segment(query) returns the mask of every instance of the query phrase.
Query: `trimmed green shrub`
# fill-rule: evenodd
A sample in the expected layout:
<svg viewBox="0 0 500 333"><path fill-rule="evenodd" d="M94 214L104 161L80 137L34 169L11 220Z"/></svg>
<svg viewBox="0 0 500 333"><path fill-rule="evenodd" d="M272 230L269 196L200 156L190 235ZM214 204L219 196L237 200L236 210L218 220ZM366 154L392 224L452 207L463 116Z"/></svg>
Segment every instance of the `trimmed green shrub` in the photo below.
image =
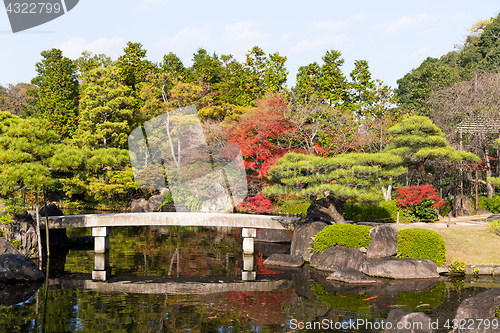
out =
<svg viewBox="0 0 500 333"><path fill-rule="evenodd" d="M466 271L466 263L463 261L459 259L454 259L451 264L450 267L450 272L454 274L456 274L465 275Z"/></svg>
<svg viewBox="0 0 500 333"><path fill-rule="evenodd" d="M435 262L437 266L441 266L445 263L446 257L446 247L443 238L436 232L431 230L419 228L409 228L398 231L398 244L397 257L404 258L425 259L429 259Z"/></svg>
<svg viewBox="0 0 500 333"><path fill-rule="evenodd" d="M325 227L318 233L314 239L314 252L321 252L325 249L332 246L343 246L358 249L362 247L368 248L371 238L369 234L370 226L343 224L334 224Z"/></svg>
<svg viewBox="0 0 500 333"><path fill-rule="evenodd" d="M496 214L500 213L500 194L497 194L492 197L493 198L487 199L487 209L493 213Z"/></svg>
<svg viewBox="0 0 500 333"><path fill-rule="evenodd" d="M478 208L480 208L488 210L488 199L486 195L478 195Z"/></svg>
<svg viewBox="0 0 500 333"><path fill-rule="evenodd" d="M391 201L367 202L359 203L357 202L352 205L352 215L351 212L351 205L349 201L344 205L344 215L346 219L350 219L356 222L362 221L385 222L396 222L397 218L397 213L400 212L400 223L406 223L410 222L407 218L402 209L396 206L396 200L389 200Z"/></svg>
<svg viewBox="0 0 500 333"><path fill-rule="evenodd" d="M495 314L496 317L500 318L500 302L496 309Z"/></svg>

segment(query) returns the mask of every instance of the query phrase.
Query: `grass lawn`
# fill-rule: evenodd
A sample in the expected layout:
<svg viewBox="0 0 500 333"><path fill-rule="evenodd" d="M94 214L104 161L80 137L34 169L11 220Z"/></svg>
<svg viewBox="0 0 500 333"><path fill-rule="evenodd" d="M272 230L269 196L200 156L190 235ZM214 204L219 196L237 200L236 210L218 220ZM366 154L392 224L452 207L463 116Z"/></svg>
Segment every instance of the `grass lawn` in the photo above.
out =
<svg viewBox="0 0 500 333"><path fill-rule="evenodd" d="M447 258L446 263L449 264L455 259L461 259L468 265L500 265L500 237L494 233L486 226L471 226L473 227L452 225L448 228L441 223L433 223L418 226L436 231L442 236L446 244ZM417 227L417 225L409 224L401 224L395 227L399 229Z"/></svg>

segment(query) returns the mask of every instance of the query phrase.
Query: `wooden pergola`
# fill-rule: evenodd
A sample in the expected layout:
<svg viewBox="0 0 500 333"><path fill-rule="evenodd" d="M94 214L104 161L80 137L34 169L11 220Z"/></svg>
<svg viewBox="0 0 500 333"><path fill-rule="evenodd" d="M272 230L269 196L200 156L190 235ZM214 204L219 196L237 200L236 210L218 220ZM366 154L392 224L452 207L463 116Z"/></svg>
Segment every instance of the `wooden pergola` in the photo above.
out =
<svg viewBox="0 0 500 333"><path fill-rule="evenodd" d="M495 117L483 116L474 116L466 119L459 123L457 127L457 131L462 135L462 133L475 133L473 134L482 133L500 133L500 119Z"/></svg>
<svg viewBox="0 0 500 333"><path fill-rule="evenodd" d="M496 117L490 116L472 116L460 122L456 128L460 135L460 146L462 150L462 139L463 133L478 134L500 134L500 119ZM478 177L477 166L475 172L476 177L475 186L475 206L478 210ZM463 195L463 171L461 168L461 190ZM499 156L499 164L500 162L500 154Z"/></svg>

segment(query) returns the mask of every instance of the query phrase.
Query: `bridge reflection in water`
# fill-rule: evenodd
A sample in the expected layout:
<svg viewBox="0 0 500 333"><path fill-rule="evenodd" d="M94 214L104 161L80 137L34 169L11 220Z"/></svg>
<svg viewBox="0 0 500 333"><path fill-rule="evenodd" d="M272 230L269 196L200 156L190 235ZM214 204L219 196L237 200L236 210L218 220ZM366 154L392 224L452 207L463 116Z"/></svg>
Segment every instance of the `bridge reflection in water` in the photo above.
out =
<svg viewBox="0 0 500 333"><path fill-rule="evenodd" d="M254 240L257 228L293 230L297 218L261 215L206 213L198 213L170 212L168 213L130 213L74 215L49 217L49 228L54 229L91 227L94 240L94 248L95 254L92 280L106 281L111 273L109 265L109 253L110 247L109 238L112 227L149 226L190 226L242 228L243 246L243 260L242 281L249 281L257 279L254 269Z"/></svg>
<svg viewBox="0 0 500 333"><path fill-rule="evenodd" d="M180 278L176 280L153 277L119 276L114 277L105 282L103 281L96 281L90 278L89 274L79 274L79 276L72 275L70 278L49 278L47 287L55 289L86 289L95 291L123 293L146 294L185 295L201 295L226 292L231 291L247 292L256 291L272 291L278 289L287 288L291 286L290 279L283 278L276 280L253 281L249 282L230 279L221 280L216 282L195 280L190 281L184 278Z"/></svg>

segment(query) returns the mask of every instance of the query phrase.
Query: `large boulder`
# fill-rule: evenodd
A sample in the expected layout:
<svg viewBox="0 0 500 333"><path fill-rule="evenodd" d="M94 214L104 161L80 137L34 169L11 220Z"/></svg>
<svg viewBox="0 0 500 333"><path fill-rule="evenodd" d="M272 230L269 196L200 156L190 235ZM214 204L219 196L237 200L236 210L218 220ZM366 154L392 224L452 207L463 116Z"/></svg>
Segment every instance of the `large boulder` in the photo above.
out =
<svg viewBox="0 0 500 333"><path fill-rule="evenodd" d="M131 205L131 212L145 212L145 208L148 202L148 201L143 198L139 198L132 201L130 207Z"/></svg>
<svg viewBox="0 0 500 333"><path fill-rule="evenodd" d="M299 255L277 254L273 254L267 258L264 262L263 265L268 266L277 266L295 268L301 267L304 263L303 257Z"/></svg>
<svg viewBox="0 0 500 333"><path fill-rule="evenodd" d="M70 242L68 236L67 238L66 229L49 229L49 245L51 249L62 249L66 250L70 248ZM64 216L63 212L53 203L49 203L47 206L47 216ZM45 223L45 207L42 207L39 211L40 220L42 225ZM45 229L41 229L40 236L41 234L41 242L43 247L46 247L46 238Z"/></svg>
<svg viewBox="0 0 500 333"><path fill-rule="evenodd" d="M18 251L23 255L31 258L38 257L38 242L35 222L31 216L27 214L11 214L12 216L13 222L7 223L0 223L0 228L4 233L4 237L8 242L17 241L21 243L21 247Z"/></svg>
<svg viewBox="0 0 500 333"><path fill-rule="evenodd" d="M369 259L363 262L361 266L361 271L370 276L397 279L416 279L439 278L439 274L437 272L437 264L431 260L427 259L394 258L382 258L380 259Z"/></svg>
<svg viewBox="0 0 500 333"><path fill-rule="evenodd" d="M474 209L473 208L473 203L472 199L464 195L458 195L456 196L455 196L452 204L452 208L453 216L457 217L462 216L470 216Z"/></svg>
<svg viewBox="0 0 500 333"><path fill-rule="evenodd" d="M485 319L489 318L491 319L495 318L495 309L500 305L500 288L493 288L478 294L463 301L458 308L456 314L455 318L459 323L463 318L464 320L471 319ZM473 330L466 332L500 332L500 326L497 330L493 330L490 326L490 330L485 330L484 326L481 328L477 326L478 322L470 322L474 323Z"/></svg>
<svg viewBox="0 0 500 333"><path fill-rule="evenodd" d="M362 252L357 249L340 246L332 246L319 253L314 253L311 258L311 265L317 269L328 271L334 271L340 268L346 268L344 267L352 268L356 270L360 270L362 263L366 260L365 256Z"/></svg>
<svg viewBox="0 0 500 333"><path fill-rule="evenodd" d="M2 238L0 238L0 255L2 255L8 253L17 254L22 255L18 249L14 247L11 243L6 240Z"/></svg>
<svg viewBox="0 0 500 333"><path fill-rule="evenodd" d="M4 254L0 256L0 282L23 281L36 281L41 279L44 277L44 273L37 268L35 263L30 259L24 256L16 254L12 254Z"/></svg>
<svg viewBox="0 0 500 333"><path fill-rule="evenodd" d="M380 258L393 256L397 254L398 242L398 230L390 225L379 225L370 229L370 235L371 239L366 256L368 259L373 258Z"/></svg>
<svg viewBox="0 0 500 333"><path fill-rule="evenodd" d="M280 243L289 243L292 241L292 237L284 230L276 229L260 229L262 230L257 230L256 234L255 241L265 242Z"/></svg>
<svg viewBox="0 0 500 333"><path fill-rule="evenodd" d="M149 212L154 212L159 211L160 207L161 207L165 200L165 196L158 194L159 195L154 195L149 198L147 203L144 208L144 211Z"/></svg>
<svg viewBox="0 0 500 333"><path fill-rule="evenodd" d="M232 213L234 208L232 200L229 195L221 195L214 198L203 201L201 211L204 213Z"/></svg>
<svg viewBox="0 0 500 333"><path fill-rule="evenodd" d="M389 312L384 328L384 333L429 333L434 332L432 320L429 316L422 312L409 312L402 310L398 309L394 309Z"/></svg>
<svg viewBox="0 0 500 333"><path fill-rule="evenodd" d="M324 227L329 224L325 222L317 221L315 222L298 223L295 228L292 240L290 252L291 255L302 255L303 259L309 262L313 253L313 239Z"/></svg>
<svg viewBox="0 0 500 333"><path fill-rule="evenodd" d="M330 280L339 281L351 284L367 284L376 283L376 280L369 277L358 270L349 267L339 268L333 271L325 280Z"/></svg>
<svg viewBox="0 0 500 333"><path fill-rule="evenodd" d="M59 209L55 203L48 203L47 206L47 216L64 216L64 214L61 209ZM45 206L42 206L39 211L40 218L44 218L45 216Z"/></svg>

